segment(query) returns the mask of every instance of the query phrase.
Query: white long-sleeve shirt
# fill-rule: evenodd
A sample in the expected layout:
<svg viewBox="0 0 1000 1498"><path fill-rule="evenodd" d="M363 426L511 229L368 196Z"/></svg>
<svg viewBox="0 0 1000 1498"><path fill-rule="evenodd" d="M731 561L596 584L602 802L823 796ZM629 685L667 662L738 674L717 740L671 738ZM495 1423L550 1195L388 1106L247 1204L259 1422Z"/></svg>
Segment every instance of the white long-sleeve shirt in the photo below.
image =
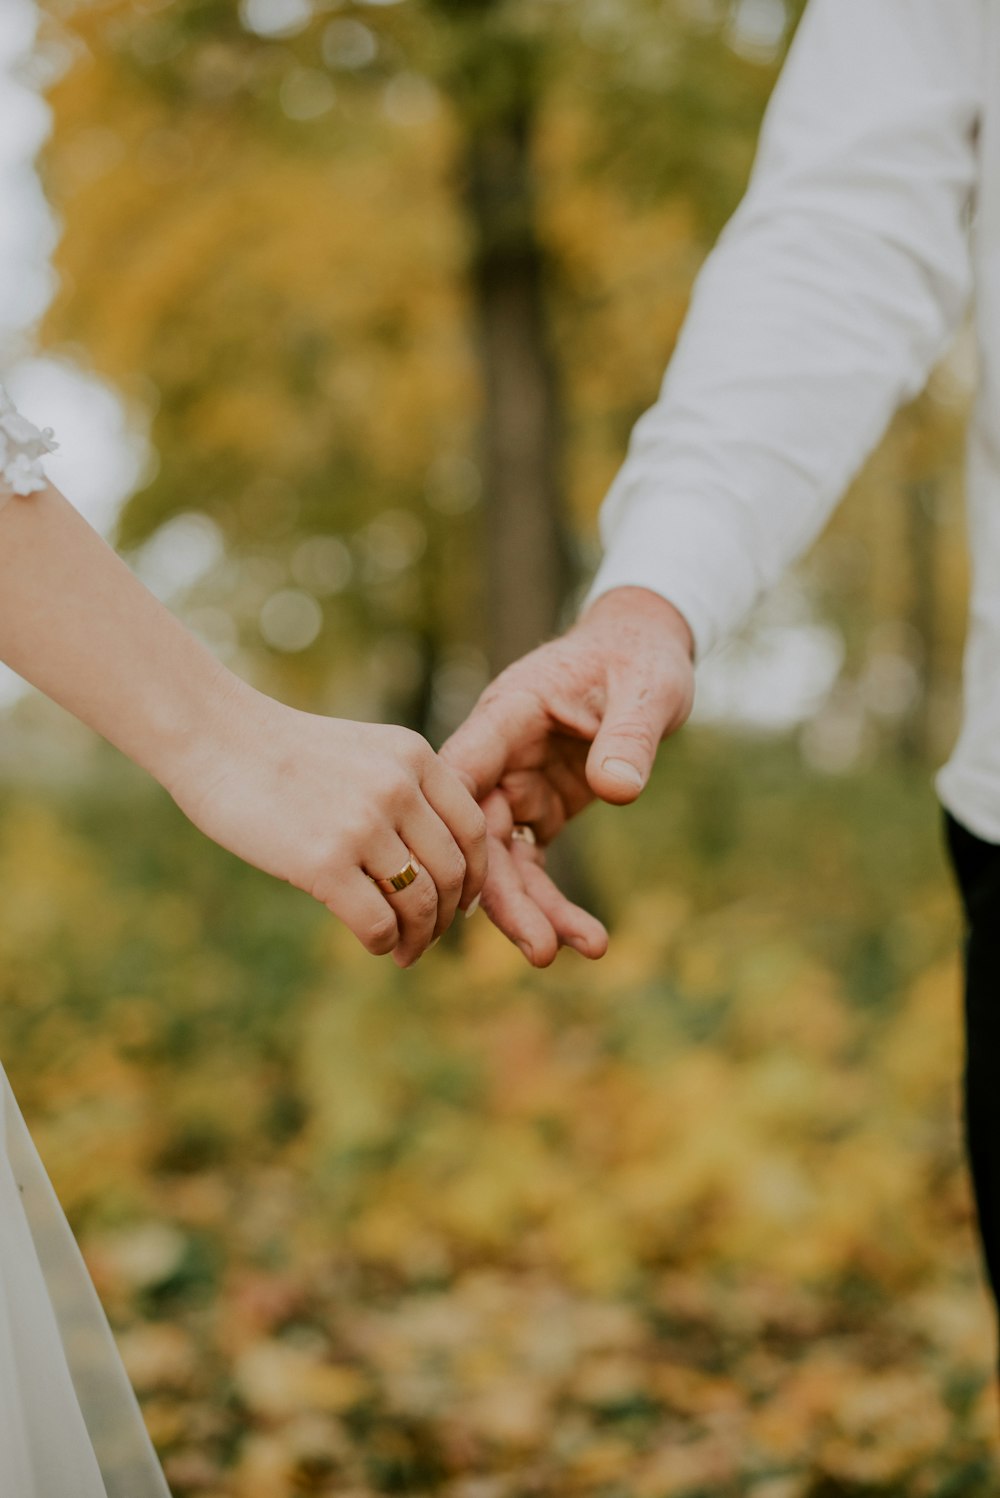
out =
<svg viewBox="0 0 1000 1498"><path fill-rule="evenodd" d="M688 317L657 403L636 425L628 457L601 511L605 556L590 597L623 585L645 586L669 599L687 619L702 657L810 543L900 404L917 393L962 320L973 291L982 377L969 442L968 478L973 587L965 667L965 719L958 745L937 783L948 809L980 836L1000 843L1000 5L991 0L810 0L770 106L748 192L700 275Z"/></svg>

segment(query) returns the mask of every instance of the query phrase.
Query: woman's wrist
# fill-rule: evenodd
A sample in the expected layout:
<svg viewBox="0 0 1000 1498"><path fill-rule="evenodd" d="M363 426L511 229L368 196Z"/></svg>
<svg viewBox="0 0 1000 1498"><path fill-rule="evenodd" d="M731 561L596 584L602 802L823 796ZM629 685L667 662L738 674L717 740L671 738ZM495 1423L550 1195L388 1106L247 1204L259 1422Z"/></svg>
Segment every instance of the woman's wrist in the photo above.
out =
<svg viewBox="0 0 1000 1498"><path fill-rule="evenodd" d="M251 721L262 695L206 652L206 659L198 662L198 669L186 677L175 692L161 692L147 711L147 729L139 753L131 754L178 802L187 802L198 787L208 785L253 733Z"/></svg>

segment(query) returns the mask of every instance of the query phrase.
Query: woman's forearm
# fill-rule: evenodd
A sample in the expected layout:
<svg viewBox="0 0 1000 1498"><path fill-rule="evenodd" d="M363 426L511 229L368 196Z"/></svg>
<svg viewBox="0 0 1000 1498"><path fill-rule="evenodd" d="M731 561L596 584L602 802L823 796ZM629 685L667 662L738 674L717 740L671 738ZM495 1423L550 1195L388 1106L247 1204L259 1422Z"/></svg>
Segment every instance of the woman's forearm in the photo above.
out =
<svg viewBox="0 0 1000 1498"><path fill-rule="evenodd" d="M57 491L48 485L29 495L0 501L0 658L161 781L195 826L246 861L307 891L345 921L372 953L392 953L401 967L410 965L479 893L486 870L485 820L466 789L418 735L396 728L299 713L259 693L226 670L157 600ZM396 905L373 880L396 877L405 869L411 877Z"/></svg>
<svg viewBox="0 0 1000 1498"><path fill-rule="evenodd" d="M0 660L111 742L168 787L181 765L225 722L227 701L245 688L140 582L127 566L57 490L50 486L28 497L11 496L0 507Z"/></svg>

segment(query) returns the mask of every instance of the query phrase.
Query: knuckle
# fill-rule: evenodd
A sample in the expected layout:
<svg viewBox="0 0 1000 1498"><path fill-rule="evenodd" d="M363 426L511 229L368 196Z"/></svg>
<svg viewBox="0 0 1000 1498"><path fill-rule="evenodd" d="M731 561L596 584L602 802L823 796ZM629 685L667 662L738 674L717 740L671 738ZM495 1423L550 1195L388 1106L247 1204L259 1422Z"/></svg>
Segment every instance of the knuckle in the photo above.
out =
<svg viewBox="0 0 1000 1498"><path fill-rule="evenodd" d="M502 670L483 689L476 704L477 708L492 708L499 703L503 703L512 688L517 689L519 679L524 673L524 660L513 663Z"/></svg>
<svg viewBox="0 0 1000 1498"><path fill-rule="evenodd" d="M652 752L657 748L658 740L649 723L639 718L625 719L615 723L614 730L615 737L627 742L638 745L643 751Z"/></svg>
<svg viewBox="0 0 1000 1498"><path fill-rule="evenodd" d="M535 674L528 663L533 661L533 656L529 656L507 668L486 687L477 702L475 711L500 722L507 718L515 705L522 705L526 702L534 703L537 695Z"/></svg>
<svg viewBox="0 0 1000 1498"><path fill-rule="evenodd" d="M303 881L301 886L320 904L325 906L333 912L339 891L349 870L345 866L342 855L342 851L339 847L334 851L323 850L312 860L312 878Z"/></svg>
<svg viewBox="0 0 1000 1498"><path fill-rule="evenodd" d="M436 915L438 902L436 886L428 880L427 886L414 891L410 912L414 919L420 922L424 922Z"/></svg>
<svg viewBox="0 0 1000 1498"><path fill-rule="evenodd" d="M456 853L447 860L443 867L439 881L440 886L450 891L460 889L464 882L466 871L466 861L460 854Z"/></svg>
<svg viewBox="0 0 1000 1498"><path fill-rule="evenodd" d="M470 844L475 850L479 851L485 846L488 835L488 827L486 815L478 806L470 820L468 838Z"/></svg>
<svg viewBox="0 0 1000 1498"><path fill-rule="evenodd" d="M605 708L607 697L607 691L606 684L602 681L585 684L578 696L584 711L592 717L599 719Z"/></svg>
<svg viewBox="0 0 1000 1498"><path fill-rule="evenodd" d="M409 804L417 792L417 783L414 777L405 767L395 764L388 770L383 783L384 794L388 804L395 809Z"/></svg>
<svg viewBox="0 0 1000 1498"><path fill-rule="evenodd" d="M503 711L505 699L505 685L503 677L500 677L484 690L475 704L474 712L478 715L486 717L492 717Z"/></svg>
<svg viewBox="0 0 1000 1498"><path fill-rule="evenodd" d="M371 839L372 827L368 820L359 816L349 816L341 826L336 846L323 851L323 863L329 869L346 858L351 861L364 855Z"/></svg>
<svg viewBox="0 0 1000 1498"><path fill-rule="evenodd" d="M426 740L417 732L406 728L394 729L395 751L400 760L411 769L418 769L424 766L432 754L430 747Z"/></svg>

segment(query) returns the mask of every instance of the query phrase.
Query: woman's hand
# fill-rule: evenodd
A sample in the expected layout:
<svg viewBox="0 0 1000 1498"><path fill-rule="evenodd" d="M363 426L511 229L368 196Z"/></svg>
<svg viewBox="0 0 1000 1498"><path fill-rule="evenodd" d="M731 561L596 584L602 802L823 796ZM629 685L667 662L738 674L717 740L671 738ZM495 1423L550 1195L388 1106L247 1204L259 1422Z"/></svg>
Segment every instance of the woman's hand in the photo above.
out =
<svg viewBox="0 0 1000 1498"><path fill-rule="evenodd" d="M485 818L461 782L419 736L402 729L323 718L290 709L252 689L223 667L146 588L51 485L24 498L4 497L0 484L0 659L106 738L163 784L191 820L210 837L252 864L307 891L342 919L372 953L392 953L400 966L408 966L448 927L460 903L467 908L483 885L486 866ZM413 854L422 869L410 886L386 897L367 876L391 877L406 866Z"/></svg>
<svg viewBox="0 0 1000 1498"><path fill-rule="evenodd" d="M478 898L486 874L486 830L484 816L455 773L443 764L419 735L402 728L321 717L291 709L230 677L226 682L204 738L183 755L179 768L161 779L190 820L216 842L257 867L308 892L345 923L373 955L392 954L399 967L409 967L449 927L459 906L466 909ZM417 877L406 889L386 895L371 880L397 874L413 856L421 867Z"/></svg>

